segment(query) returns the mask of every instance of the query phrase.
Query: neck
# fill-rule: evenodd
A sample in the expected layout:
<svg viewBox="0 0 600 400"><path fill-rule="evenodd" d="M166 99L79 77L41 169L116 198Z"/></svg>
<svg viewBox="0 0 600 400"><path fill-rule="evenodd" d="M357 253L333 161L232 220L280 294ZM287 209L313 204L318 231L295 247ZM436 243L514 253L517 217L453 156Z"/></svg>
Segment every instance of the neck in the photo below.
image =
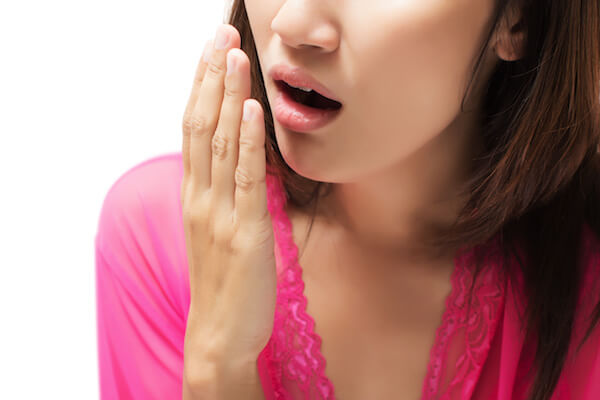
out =
<svg viewBox="0 0 600 400"><path fill-rule="evenodd" d="M448 226L453 223L465 201L458 191L458 187L468 176L472 158L477 155L481 148L477 127L477 113L463 114L442 132L409 157L385 169L361 177L351 182L333 184L332 192L320 201L320 215L326 219L328 224L337 227L349 243L374 251L394 254L400 258L427 257L428 250L423 241L439 228Z"/></svg>

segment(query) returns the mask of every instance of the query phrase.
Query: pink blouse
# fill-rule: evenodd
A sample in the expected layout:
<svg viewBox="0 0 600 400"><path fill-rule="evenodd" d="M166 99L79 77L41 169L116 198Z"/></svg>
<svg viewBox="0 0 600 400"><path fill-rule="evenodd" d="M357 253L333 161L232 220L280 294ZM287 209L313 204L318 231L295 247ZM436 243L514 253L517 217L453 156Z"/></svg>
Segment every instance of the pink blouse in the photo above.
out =
<svg viewBox="0 0 600 400"><path fill-rule="evenodd" d="M189 279L180 201L180 188L183 171L181 152L151 158L133 167L116 180L105 197L100 214L95 242L98 359L101 399L182 399L183 343L190 299ZM520 296L512 296L513 290L521 294L520 283L515 287L501 279L494 260L488 260L489 267L477 279L474 302L468 314L464 297L472 278L469 267L472 257L471 252L457 252L452 279L452 289L446 299L446 307L431 349L427 375L422 385L422 399L491 399L504 400L525 399L526 390L532 382L528 376L533 358L533 342L524 338L520 331L519 314L525 304ZM307 314L302 269L298 262L290 221L284 210L286 198L280 181L270 174L267 176L268 204L274 227L278 279L276 312L272 336L256 362L266 399L335 399L335 389L326 372L326 361L321 353L321 339L312 317ZM596 329L579 352L572 345L553 400L600 400L600 329ZM575 325L576 344L584 333L584 319L592 310L598 291L600 259L597 239L586 225L581 252L587 266L585 284L580 294Z"/></svg>

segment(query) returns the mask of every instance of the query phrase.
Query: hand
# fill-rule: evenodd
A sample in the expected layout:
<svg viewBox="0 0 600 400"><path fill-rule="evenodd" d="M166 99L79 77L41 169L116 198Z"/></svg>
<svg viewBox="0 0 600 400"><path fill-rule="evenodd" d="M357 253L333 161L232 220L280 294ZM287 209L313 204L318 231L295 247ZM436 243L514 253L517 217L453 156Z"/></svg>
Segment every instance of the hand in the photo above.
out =
<svg viewBox="0 0 600 400"><path fill-rule="evenodd" d="M183 119L183 141L182 152L184 172L181 188L181 199L190 281L191 300L184 343L184 374L192 380L205 378L207 365L222 365L223 360L236 364L251 365L266 345L272 333L276 299L276 271L272 222L267 207L265 140L264 114L260 103L254 99L249 99L251 86L249 58L240 48L240 34L232 25L224 24L220 28L229 36L229 44L223 49L214 49L208 64L201 60L198 66L192 91ZM249 121L241 120L244 108L253 114ZM212 48L210 40L205 49ZM235 59L235 68L231 63Z"/></svg>

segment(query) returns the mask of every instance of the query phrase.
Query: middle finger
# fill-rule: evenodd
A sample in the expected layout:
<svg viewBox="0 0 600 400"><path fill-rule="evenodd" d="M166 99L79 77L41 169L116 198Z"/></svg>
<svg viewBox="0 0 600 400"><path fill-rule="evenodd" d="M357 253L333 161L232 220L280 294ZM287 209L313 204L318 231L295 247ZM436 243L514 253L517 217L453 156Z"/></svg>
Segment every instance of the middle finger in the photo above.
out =
<svg viewBox="0 0 600 400"><path fill-rule="evenodd" d="M225 82L224 98L216 131L213 140L213 150L211 188L211 196L214 203L225 212L232 212L234 205L235 183L234 176L238 161L240 131L244 100L250 96L249 65L249 59L241 49L230 49L227 58L227 70Z"/></svg>
<svg viewBox="0 0 600 400"><path fill-rule="evenodd" d="M226 43L222 46L218 46L218 38L213 41L214 47L205 74L191 120L190 158L191 176L195 189L202 192L207 191L211 186L212 139L217 125L224 95L224 83L226 68L226 55L229 49L240 46L241 38L236 28L228 24L221 24L217 30L217 35L224 32Z"/></svg>

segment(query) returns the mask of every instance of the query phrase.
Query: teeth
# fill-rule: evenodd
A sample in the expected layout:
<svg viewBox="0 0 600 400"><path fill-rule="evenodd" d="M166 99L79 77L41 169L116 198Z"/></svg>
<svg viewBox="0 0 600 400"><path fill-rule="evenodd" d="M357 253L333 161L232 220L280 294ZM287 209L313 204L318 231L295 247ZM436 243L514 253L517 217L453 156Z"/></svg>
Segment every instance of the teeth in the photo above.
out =
<svg viewBox="0 0 600 400"><path fill-rule="evenodd" d="M292 85L289 85L290 87L301 90L305 92L311 92L312 90L313 89L301 87L296 87Z"/></svg>

